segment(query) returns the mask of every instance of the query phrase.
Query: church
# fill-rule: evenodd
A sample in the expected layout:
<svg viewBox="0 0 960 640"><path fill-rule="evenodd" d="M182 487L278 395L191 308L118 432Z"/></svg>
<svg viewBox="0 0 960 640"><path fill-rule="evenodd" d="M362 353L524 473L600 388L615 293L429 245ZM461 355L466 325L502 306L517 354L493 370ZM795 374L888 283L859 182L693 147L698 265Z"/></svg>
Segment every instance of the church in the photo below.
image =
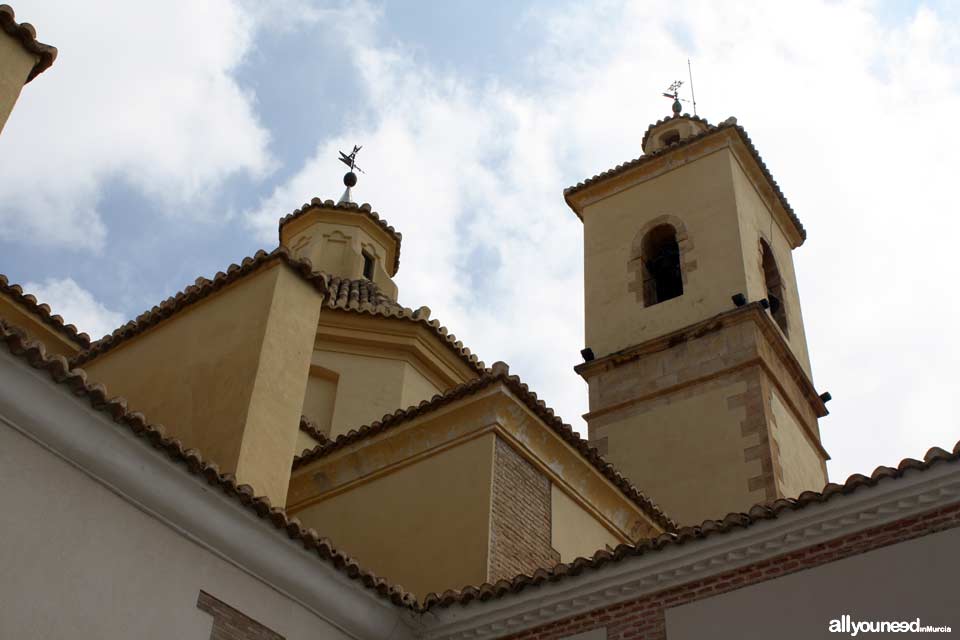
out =
<svg viewBox="0 0 960 640"><path fill-rule="evenodd" d="M590 394L586 438L576 432L501 361L487 366L424 306L412 310L397 303L402 235L368 204L355 203L353 162L340 200L316 198L278 217L278 244L197 281L97 341L85 335L24 289L0 275L0 472L5 491L0 526L0 638L359 639L570 639L817 638L878 621L942 630L960 624L956 577L960 568L960 445L830 483L819 425L831 397L814 386L792 253L807 240L805 229L742 125L734 117L715 123L687 114L676 100L670 115L648 127L636 157L561 192L583 226L585 337L577 372ZM0 4L0 131L21 92L51 70L58 52Z"/></svg>

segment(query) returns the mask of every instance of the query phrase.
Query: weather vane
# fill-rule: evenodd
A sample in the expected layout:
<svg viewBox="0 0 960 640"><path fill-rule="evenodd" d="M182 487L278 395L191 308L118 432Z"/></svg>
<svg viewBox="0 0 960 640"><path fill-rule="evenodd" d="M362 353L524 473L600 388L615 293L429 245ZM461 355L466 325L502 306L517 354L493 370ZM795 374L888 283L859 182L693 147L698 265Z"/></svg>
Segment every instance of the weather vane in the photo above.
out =
<svg viewBox="0 0 960 640"><path fill-rule="evenodd" d="M693 103L692 105L695 117L697 114L695 96L693 88L692 71L690 60L688 58L688 67L689 81L691 96L691 100L689 100L679 98L679 89L683 85L683 81L678 80L672 83L662 95L673 100L672 110L675 115L680 115L682 108L681 102Z"/></svg>
<svg viewBox="0 0 960 640"><path fill-rule="evenodd" d="M681 100L679 97L679 90L683 83L684 82L678 80L671 84L666 92L662 93L663 96L673 100L672 110L675 115L680 115L682 109Z"/></svg>
<svg viewBox="0 0 960 640"><path fill-rule="evenodd" d="M352 202L351 188L357 184L358 178L355 171L363 172L362 168L356 165L356 156L363 146L354 145L351 153L347 154L339 150L339 160L348 166L351 169L344 175L343 180L346 189L343 195L340 199L340 203L347 202Z"/></svg>

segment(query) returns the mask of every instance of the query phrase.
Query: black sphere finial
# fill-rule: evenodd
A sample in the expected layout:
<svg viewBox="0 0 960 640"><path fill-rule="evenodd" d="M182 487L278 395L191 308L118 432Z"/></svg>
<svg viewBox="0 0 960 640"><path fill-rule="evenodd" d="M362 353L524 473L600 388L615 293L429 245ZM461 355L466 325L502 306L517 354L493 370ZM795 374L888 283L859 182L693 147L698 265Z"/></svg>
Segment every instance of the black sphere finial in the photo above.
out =
<svg viewBox="0 0 960 640"><path fill-rule="evenodd" d="M357 174L352 171L348 171L344 176L343 181L346 187L352 187L356 185L358 180Z"/></svg>
<svg viewBox="0 0 960 640"><path fill-rule="evenodd" d="M673 114L679 116L682 110L682 106L679 99L675 98L672 107Z"/></svg>

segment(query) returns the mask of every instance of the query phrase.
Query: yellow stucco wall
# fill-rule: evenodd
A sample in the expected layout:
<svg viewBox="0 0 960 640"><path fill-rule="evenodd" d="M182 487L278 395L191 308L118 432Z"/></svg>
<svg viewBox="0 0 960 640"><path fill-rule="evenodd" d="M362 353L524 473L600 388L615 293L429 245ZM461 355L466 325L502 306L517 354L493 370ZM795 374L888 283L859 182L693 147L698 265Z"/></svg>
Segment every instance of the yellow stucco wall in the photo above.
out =
<svg viewBox="0 0 960 640"><path fill-rule="evenodd" d="M131 408L143 412L152 422L165 424L167 431L220 465L221 470L236 473L239 481L251 484L259 495L266 495L276 504L285 504L291 460L294 455L314 333L323 297L283 264L275 262L195 304L127 342L84 365L91 380L103 382L112 394L127 397Z"/></svg>
<svg viewBox="0 0 960 640"><path fill-rule="evenodd" d="M555 484L551 484L551 545L560 555L562 562L569 563L579 557L590 557L597 551L608 547L613 548L622 542L603 526L590 514Z"/></svg>
<svg viewBox="0 0 960 640"><path fill-rule="evenodd" d="M488 579L487 549L490 518L495 436L503 439L514 451L563 492L567 499L557 509L557 537L568 554L590 555L612 540L613 545L660 533L637 506L551 430L546 427L499 384L347 446L295 469L289 493L290 512L336 540L351 555L374 558L382 569L408 588L417 584L417 592L458 587ZM444 559L454 543L459 545L453 556L466 554L464 559L425 570L425 562L432 562L431 546L438 548L437 557ZM419 581L424 570L429 581ZM480 451L487 461L479 462ZM337 535L328 532L333 525Z"/></svg>
<svg viewBox="0 0 960 640"><path fill-rule="evenodd" d="M761 461L744 461L744 448L760 442L741 435L741 424L746 416L746 409L741 406L730 408L727 399L746 392L747 384L734 378L725 378L644 406L644 410L622 416L604 423L604 433L609 437L607 459L637 486L643 489L672 518L682 524L698 524L705 518L720 518L732 511L738 512L766 498L763 490L748 492L748 479L761 474ZM664 466L688 472L663 474Z"/></svg>
<svg viewBox="0 0 960 640"><path fill-rule="evenodd" d="M670 332L732 308L730 296L746 289L736 202L731 174L732 155L725 147L710 154L587 206L583 212L585 269L586 343L598 357ZM688 232L692 247L684 260L695 260L697 267L688 271L682 296L646 308L630 286L635 277L628 267L634 239L647 223L661 216L671 216L681 221Z"/></svg>
<svg viewBox="0 0 960 640"><path fill-rule="evenodd" d="M307 433L303 431L298 431L295 450L297 454L299 454L306 450L311 450L316 447L319 443Z"/></svg>
<svg viewBox="0 0 960 640"><path fill-rule="evenodd" d="M332 403L331 438L381 419L384 415L418 403L433 396L442 390L432 384L409 363L386 354L379 356L321 350L314 350L312 364L337 373L335 395L331 395L329 390L316 385L310 388L304 404L304 413L320 414L329 411Z"/></svg>
<svg viewBox="0 0 960 640"><path fill-rule="evenodd" d="M322 209L315 209L283 226L281 241L298 255L310 259L315 268L329 274L352 279L363 278L363 250L375 258L374 281L389 296L396 300L397 288L390 275L393 271L396 252L396 242L375 223L366 218L365 214Z"/></svg>
<svg viewBox="0 0 960 640"><path fill-rule="evenodd" d="M43 343L48 354L59 355L69 358L79 352L79 347L48 325L35 315L23 309L21 305L7 295L0 293L0 317L15 326L27 332L30 337Z"/></svg>
<svg viewBox="0 0 960 640"><path fill-rule="evenodd" d="M339 376L334 372L316 366L312 366L306 389L302 413L316 425L320 432L329 437L331 433L331 428L333 416L336 405L336 398L339 382Z"/></svg>
<svg viewBox="0 0 960 640"><path fill-rule="evenodd" d="M252 394L244 430L237 472L238 479L246 479L278 505L285 505L290 476L290 461L295 453L303 399L305 395L315 334L323 297L313 286L283 264L273 269L277 274Z"/></svg>
<svg viewBox="0 0 960 640"><path fill-rule="evenodd" d="M772 418L771 425L771 434L782 457L787 456L788 460L781 459L782 473L783 477L780 483L780 490L784 497L792 498L807 490L818 491L822 490L827 481L824 463L819 453L804 434L799 422L790 411L777 391L771 387L770 402Z"/></svg>
<svg viewBox="0 0 960 640"><path fill-rule="evenodd" d="M403 384L401 406L406 407L417 405L422 401L430 399L435 395L445 390L440 388L418 370L415 366L408 362L405 365L403 379Z"/></svg>
<svg viewBox="0 0 960 640"><path fill-rule="evenodd" d="M734 159L731 166L737 205L740 212L740 237L747 282L745 291L749 300L756 300L767 296L760 247L761 238L767 242L771 249L781 276L787 320L787 338L792 350L808 376L812 377L791 247L784 230L780 227L739 163Z"/></svg>
<svg viewBox="0 0 960 640"><path fill-rule="evenodd" d="M0 30L0 130L1 132L19 96L21 90L37 60L33 55L25 51L21 42Z"/></svg>
<svg viewBox="0 0 960 640"><path fill-rule="evenodd" d="M323 500L295 513L305 525L315 528L373 572L403 586L419 596L467 584L480 584L486 580L494 434L488 433L437 455L433 455Z"/></svg>

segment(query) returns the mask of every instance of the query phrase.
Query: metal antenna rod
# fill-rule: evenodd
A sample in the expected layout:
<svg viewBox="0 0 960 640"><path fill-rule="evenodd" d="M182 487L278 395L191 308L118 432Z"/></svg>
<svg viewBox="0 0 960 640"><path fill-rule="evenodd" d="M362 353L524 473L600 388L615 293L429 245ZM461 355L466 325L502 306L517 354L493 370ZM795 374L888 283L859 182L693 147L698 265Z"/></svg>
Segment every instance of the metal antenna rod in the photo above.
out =
<svg viewBox="0 0 960 640"><path fill-rule="evenodd" d="M690 60L688 57L688 72L690 84L692 103L695 117L697 114L696 103L695 99L693 83L692 76L692 70Z"/></svg>

